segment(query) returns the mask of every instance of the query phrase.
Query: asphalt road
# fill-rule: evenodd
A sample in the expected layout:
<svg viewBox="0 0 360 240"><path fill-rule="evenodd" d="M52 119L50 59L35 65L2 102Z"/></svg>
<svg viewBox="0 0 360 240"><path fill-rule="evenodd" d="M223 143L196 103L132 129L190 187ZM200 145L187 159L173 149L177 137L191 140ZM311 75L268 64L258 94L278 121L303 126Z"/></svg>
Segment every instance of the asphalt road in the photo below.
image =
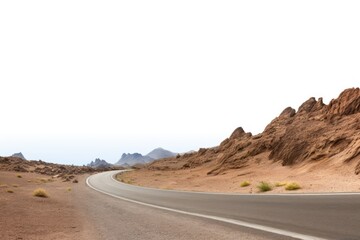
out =
<svg viewBox="0 0 360 240"><path fill-rule="evenodd" d="M216 221L220 224L230 224L238 226L239 230L246 228L255 229L262 234L267 234L273 239L274 234L283 237L289 237L301 239L360 239L360 194L327 194L319 195L315 194L265 195L258 194L248 195L199 193L161 190L138 187L116 181L113 177L118 171L110 171L97 174L89 177L86 181L91 188L119 199L143 205L157 208L163 211L168 211Z"/></svg>

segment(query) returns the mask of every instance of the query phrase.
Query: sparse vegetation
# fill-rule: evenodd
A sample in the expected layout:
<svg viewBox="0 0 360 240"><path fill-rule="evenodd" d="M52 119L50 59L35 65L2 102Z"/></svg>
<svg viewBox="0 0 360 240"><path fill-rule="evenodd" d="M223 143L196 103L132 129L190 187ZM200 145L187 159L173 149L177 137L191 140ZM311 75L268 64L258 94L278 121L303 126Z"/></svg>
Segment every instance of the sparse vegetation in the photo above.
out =
<svg viewBox="0 0 360 240"><path fill-rule="evenodd" d="M43 183L53 182L54 180L50 178L38 178L39 181Z"/></svg>
<svg viewBox="0 0 360 240"><path fill-rule="evenodd" d="M39 188L33 191L33 196L47 198L49 197L45 189Z"/></svg>
<svg viewBox="0 0 360 240"><path fill-rule="evenodd" d="M18 174L17 176L18 178L22 178L22 175Z"/></svg>
<svg viewBox="0 0 360 240"><path fill-rule="evenodd" d="M124 180L124 183L131 184L133 184L133 182L130 178L130 180Z"/></svg>
<svg viewBox="0 0 360 240"><path fill-rule="evenodd" d="M239 185L242 187L246 187L252 184L248 181L244 181Z"/></svg>
<svg viewBox="0 0 360 240"><path fill-rule="evenodd" d="M19 185L17 184L12 184L13 187L19 187Z"/></svg>
<svg viewBox="0 0 360 240"><path fill-rule="evenodd" d="M277 182L275 185L275 187L281 187L287 185L287 182Z"/></svg>
<svg viewBox="0 0 360 240"><path fill-rule="evenodd" d="M257 187L261 193L262 192L271 191L273 188L270 183L268 183L263 181L259 183Z"/></svg>
<svg viewBox="0 0 360 240"><path fill-rule="evenodd" d="M68 192L71 192L72 190L71 186L70 188L69 186L67 189Z"/></svg>
<svg viewBox="0 0 360 240"><path fill-rule="evenodd" d="M287 184L285 188L285 190L291 191L301 189L301 186L298 184L294 182Z"/></svg>
<svg viewBox="0 0 360 240"><path fill-rule="evenodd" d="M14 193L14 191L10 189L5 192L11 193Z"/></svg>

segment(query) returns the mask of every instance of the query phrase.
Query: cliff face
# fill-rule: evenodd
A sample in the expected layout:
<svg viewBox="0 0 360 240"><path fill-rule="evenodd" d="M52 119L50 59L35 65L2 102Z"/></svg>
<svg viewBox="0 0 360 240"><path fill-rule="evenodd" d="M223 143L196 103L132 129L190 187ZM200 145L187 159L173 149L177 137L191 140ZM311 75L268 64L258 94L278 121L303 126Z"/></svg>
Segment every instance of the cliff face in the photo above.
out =
<svg viewBox="0 0 360 240"><path fill-rule="evenodd" d="M328 105L324 104L322 99L311 98L303 103L297 111L291 107L287 108L267 126L261 134L254 136L250 133L246 133L242 128L237 128L230 137L224 140L218 147L207 149L201 149L197 152L192 154L186 154L177 158L157 161L149 165L148 169L176 169L193 168L206 165L212 169L208 174L218 174L227 170L240 168L265 161L277 161L286 166L292 166L309 163L324 163L324 168L328 164L339 167L345 164L354 166L354 174L360 174L360 88L353 88L343 91L337 99L333 99Z"/></svg>

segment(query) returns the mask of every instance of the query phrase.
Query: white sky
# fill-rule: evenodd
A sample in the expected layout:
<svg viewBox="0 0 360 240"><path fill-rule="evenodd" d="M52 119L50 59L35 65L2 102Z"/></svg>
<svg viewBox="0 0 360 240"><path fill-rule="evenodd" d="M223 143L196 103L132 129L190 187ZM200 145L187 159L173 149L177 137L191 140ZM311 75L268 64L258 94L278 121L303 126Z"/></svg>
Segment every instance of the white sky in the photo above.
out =
<svg viewBox="0 0 360 240"><path fill-rule="evenodd" d="M258 133L288 105L296 108L311 96L322 97L327 102L346 88L359 86L360 72L360 1L210 1L185 0L179 1L119 1L73 1L27 1L0 1L0 155L8 155L21 151L29 159L41 159L46 161L79 164L85 164L97 157L113 162L117 161L123 152L139 152L144 154L159 146L179 152L217 145L240 125L247 131Z"/></svg>

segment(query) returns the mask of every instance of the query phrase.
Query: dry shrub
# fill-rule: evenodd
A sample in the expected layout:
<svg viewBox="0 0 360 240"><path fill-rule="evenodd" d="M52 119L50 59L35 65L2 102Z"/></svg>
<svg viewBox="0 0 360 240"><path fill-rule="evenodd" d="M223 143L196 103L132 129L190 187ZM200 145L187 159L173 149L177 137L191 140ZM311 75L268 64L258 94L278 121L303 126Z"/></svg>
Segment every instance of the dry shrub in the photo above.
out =
<svg viewBox="0 0 360 240"><path fill-rule="evenodd" d="M294 182L287 184L285 188L285 190L291 191L301 189L300 185Z"/></svg>
<svg viewBox="0 0 360 240"><path fill-rule="evenodd" d="M45 189L39 188L33 191L33 196L47 198L49 197Z"/></svg>
<svg viewBox="0 0 360 240"><path fill-rule="evenodd" d="M252 184L248 181L244 181L239 185L242 187L246 187Z"/></svg>

